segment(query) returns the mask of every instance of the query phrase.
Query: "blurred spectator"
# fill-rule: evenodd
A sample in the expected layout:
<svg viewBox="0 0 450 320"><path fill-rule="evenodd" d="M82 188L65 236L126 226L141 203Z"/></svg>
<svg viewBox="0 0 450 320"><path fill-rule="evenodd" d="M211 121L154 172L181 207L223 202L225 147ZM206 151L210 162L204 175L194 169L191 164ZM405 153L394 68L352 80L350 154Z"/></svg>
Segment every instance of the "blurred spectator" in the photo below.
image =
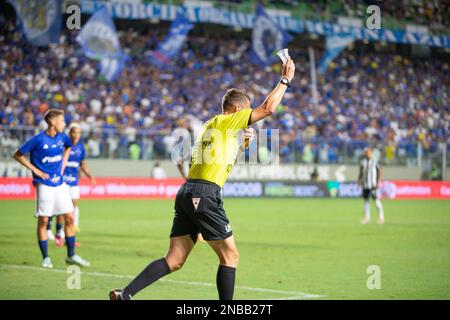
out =
<svg viewBox="0 0 450 320"><path fill-rule="evenodd" d="M118 141L119 143L118 138L115 134L110 134L112 133L108 134L108 137L106 141L107 145L108 155L107 157L112 159L117 157Z"/></svg>
<svg viewBox="0 0 450 320"><path fill-rule="evenodd" d="M318 182L319 180L319 175L317 167L314 167L313 172L311 174L311 181L314 182Z"/></svg>
<svg viewBox="0 0 450 320"><path fill-rule="evenodd" d="M395 146L393 142L391 140L385 147L385 160L386 164L393 164L395 159Z"/></svg>
<svg viewBox="0 0 450 320"><path fill-rule="evenodd" d="M312 145L308 143L308 144L305 145L303 149L302 161L307 164L311 164L313 162L314 158L313 150L312 149Z"/></svg>
<svg viewBox="0 0 450 320"><path fill-rule="evenodd" d="M134 141L130 144L129 149L129 158L132 160L138 160L140 159L141 147Z"/></svg>
<svg viewBox="0 0 450 320"><path fill-rule="evenodd" d="M92 135L92 137L88 140L87 145L88 153L90 158L99 158L100 156L100 144L99 137L97 133L96 133Z"/></svg>
<svg viewBox="0 0 450 320"><path fill-rule="evenodd" d="M159 162L155 162L155 164L152 170L151 177L152 177L156 179L164 179L168 176L167 175L164 169L160 166Z"/></svg>

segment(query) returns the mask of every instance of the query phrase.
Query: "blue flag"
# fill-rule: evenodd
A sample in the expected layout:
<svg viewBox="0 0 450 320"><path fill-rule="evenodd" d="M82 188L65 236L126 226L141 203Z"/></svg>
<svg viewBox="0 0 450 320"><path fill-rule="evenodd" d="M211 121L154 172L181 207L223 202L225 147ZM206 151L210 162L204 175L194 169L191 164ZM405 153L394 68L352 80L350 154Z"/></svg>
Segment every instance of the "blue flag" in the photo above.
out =
<svg viewBox="0 0 450 320"><path fill-rule="evenodd" d="M330 62L339 55L339 53L347 47L355 39L353 35L342 33L338 35L328 36L326 39L326 50L319 65L318 69L319 73L324 74Z"/></svg>
<svg viewBox="0 0 450 320"><path fill-rule="evenodd" d="M114 81L119 77L124 67L127 57L121 49L115 26L110 13L107 7L103 6L88 20L76 38L76 41L79 43L87 57L100 60L100 76L104 78L108 81Z"/></svg>
<svg viewBox="0 0 450 320"><path fill-rule="evenodd" d="M93 15L90 18L83 27L78 35L77 34L76 40L83 49L84 53L87 57L95 59L112 58L119 58L123 55L122 52L114 23L107 7L105 5Z"/></svg>
<svg viewBox="0 0 450 320"><path fill-rule="evenodd" d="M252 34L252 57L254 62L263 65L267 65L272 63L278 59L274 54L276 52L284 48L288 42L292 40L292 36L277 25L268 14L267 14L262 6L258 5L256 10L256 14Z"/></svg>
<svg viewBox="0 0 450 320"><path fill-rule="evenodd" d="M59 43L59 39L61 30L61 20L62 12L60 0L8 0L14 8L21 22L22 31L23 31L27 39L32 45L39 46L46 46L52 43Z"/></svg>
<svg viewBox="0 0 450 320"><path fill-rule="evenodd" d="M155 65L160 66L169 65L171 58L175 57L183 46L189 32L193 27L193 26L185 16L184 11L180 9L177 13L176 19L171 24L169 32L166 36L163 42L159 44L157 49L149 56L149 62Z"/></svg>

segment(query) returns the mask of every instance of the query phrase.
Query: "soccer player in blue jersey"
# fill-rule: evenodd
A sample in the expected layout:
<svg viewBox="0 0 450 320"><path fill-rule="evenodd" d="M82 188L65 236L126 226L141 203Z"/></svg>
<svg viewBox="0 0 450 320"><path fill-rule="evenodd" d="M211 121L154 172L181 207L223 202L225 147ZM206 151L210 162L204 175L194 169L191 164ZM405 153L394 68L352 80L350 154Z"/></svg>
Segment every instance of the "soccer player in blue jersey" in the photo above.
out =
<svg viewBox="0 0 450 320"><path fill-rule="evenodd" d="M68 185L70 194L74 208L74 225L76 233L80 232L79 223L79 211L78 202L80 198L80 192L78 184L80 169L90 180L92 185L96 185L95 179L91 176L89 168L85 159L85 149L82 141L81 140L81 129L78 123L72 123L69 127L69 135L72 145L69 158L63 174L63 181ZM57 216L56 235L55 240L58 247L64 246L64 240L65 236L62 227L64 220L62 216ZM46 229L51 229L51 218ZM75 246L79 246L78 241Z"/></svg>
<svg viewBox="0 0 450 320"><path fill-rule="evenodd" d="M64 182L68 185L74 208L74 221L76 232L80 232L79 225L79 214L78 201L80 198L80 193L78 184L79 176L79 169L89 178L92 185L96 185L96 182L92 175L85 159L85 149L82 141L81 140L81 131L80 126L76 123L72 123L69 127L69 135L72 145L69 158L63 175Z"/></svg>
<svg viewBox="0 0 450 320"><path fill-rule="evenodd" d="M67 185L63 181L62 174L66 165L70 152L71 142L67 135L63 133L65 127L64 112L56 109L50 109L45 115L45 120L48 126L46 130L41 132L24 143L13 155L14 159L33 172L33 183L36 189L36 193L37 205L35 214L38 218L37 227L37 232L39 247L43 257L42 267L47 268L53 268L52 262L48 254L48 249L47 226L49 217L53 215L64 215L65 221L65 229L67 249L68 254L66 260L67 264L76 264L82 266L88 266L91 264L79 256L75 254L75 237L73 211L73 206ZM24 156L30 152L30 161Z"/></svg>

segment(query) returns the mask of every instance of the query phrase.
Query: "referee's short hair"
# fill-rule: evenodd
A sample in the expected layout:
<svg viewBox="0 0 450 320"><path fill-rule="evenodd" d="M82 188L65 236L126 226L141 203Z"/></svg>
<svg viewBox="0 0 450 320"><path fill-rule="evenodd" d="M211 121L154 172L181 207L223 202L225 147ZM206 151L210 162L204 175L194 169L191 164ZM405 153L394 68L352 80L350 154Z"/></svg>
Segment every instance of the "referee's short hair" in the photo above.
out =
<svg viewBox="0 0 450 320"><path fill-rule="evenodd" d="M237 106L243 106L248 102L246 101L250 101L250 98L247 93L243 90L233 88L228 90L225 94L222 99L222 112L224 112L229 111L232 107Z"/></svg>
<svg viewBox="0 0 450 320"><path fill-rule="evenodd" d="M50 121L58 116L63 115L64 115L64 111L57 109L50 109L45 113L44 118L45 122L48 124L50 124Z"/></svg>

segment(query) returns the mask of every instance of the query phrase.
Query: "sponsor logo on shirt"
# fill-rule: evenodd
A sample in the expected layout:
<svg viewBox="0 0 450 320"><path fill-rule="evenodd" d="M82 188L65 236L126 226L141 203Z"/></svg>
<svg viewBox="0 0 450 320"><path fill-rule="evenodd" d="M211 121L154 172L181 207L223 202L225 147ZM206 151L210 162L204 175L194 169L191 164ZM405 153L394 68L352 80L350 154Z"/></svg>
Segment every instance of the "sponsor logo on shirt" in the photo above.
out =
<svg viewBox="0 0 450 320"><path fill-rule="evenodd" d="M75 156L80 156L81 154L81 150L77 149L73 150L73 148L70 152L70 155Z"/></svg>
<svg viewBox="0 0 450 320"><path fill-rule="evenodd" d="M78 180L74 177L70 175L65 175L64 177L64 181L69 182L74 182Z"/></svg>
<svg viewBox="0 0 450 320"><path fill-rule="evenodd" d="M57 156L49 157L50 156L45 157L42 159L42 163L48 163L46 162L51 163L58 162L62 160L62 156L60 155L55 155Z"/></svg>
<svg viewBox="0 0 450 320"><path fill-rule="evenodd" d="M48 149L49 148L48 144L45 144L43 147L43 149Z"/></svg>
<svg viewBox="0 0 450 320"><path fill-rule="evenodd" d="M55 183L59 182L59 181L61 177L56 175L54 177L49 180L53 183Z"/></svg>
<svg viewBox="0 0 450 320"><path fill-rule="evenodd" d="M79 167L79 163L76 161L68 161L66 165L66 167L78 168Z"/></svg>

